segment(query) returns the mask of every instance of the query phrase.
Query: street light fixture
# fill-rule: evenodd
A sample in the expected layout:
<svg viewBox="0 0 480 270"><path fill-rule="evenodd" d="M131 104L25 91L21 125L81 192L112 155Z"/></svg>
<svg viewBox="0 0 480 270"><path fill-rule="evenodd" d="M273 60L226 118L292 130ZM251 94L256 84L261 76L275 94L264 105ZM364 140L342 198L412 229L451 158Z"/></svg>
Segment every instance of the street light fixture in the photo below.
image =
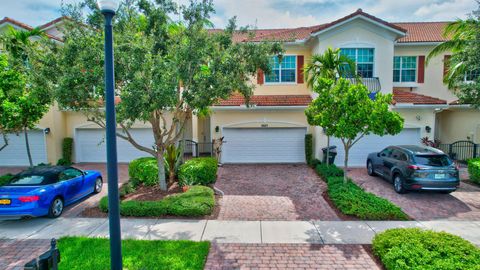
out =
<svg viewBox="0 0 480 270"><path fill-rule="evenodd" d="M117 150L116 141L116 134L115 97L114 88L115 90L113 53L113 37L112 20L119 5L119 0L97 0L97 4L105 19L105 102L106 124L106 140L107 162L108 186L109 223L111 270L122 270L121 236L119 204L118 183Z"/></svg>

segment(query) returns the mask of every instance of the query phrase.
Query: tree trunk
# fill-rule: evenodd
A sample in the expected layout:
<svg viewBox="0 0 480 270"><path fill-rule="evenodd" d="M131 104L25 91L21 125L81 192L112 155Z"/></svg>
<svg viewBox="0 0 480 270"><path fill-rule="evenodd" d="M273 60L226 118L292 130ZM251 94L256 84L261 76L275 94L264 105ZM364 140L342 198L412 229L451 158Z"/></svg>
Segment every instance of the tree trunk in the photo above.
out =
<svg viewBox="0 0 480 270"><path fill-rule="evenodd" d="M172 185L175 181L175 164L169 166L169 184Z"/></svg>
<svg viewBox="0 0 480 270"><path fill-rule="evenodd" d="M33 163L31 155L29 143L28 136L28 131L27 127L24 127L24 134L26 146L27 154L29 161L30 167L33 167Z"/></svg>
<svg viewBox="0 0 480 270"><path fill-rule="evenodd" d="M157 151L157 157L158 173L159 185L161 190L165 191L167 190L167 186L165 174L165 167L163 155L163 151L159 151L158 153Z"/></svg>
<svg viewBox="0 0 480 270"><path fill-rule="evenodd" d="M349 149L349 148L345 146L344 148L345 152L344 165L344 184L348 183L347 182L348 163Z"/></svg>

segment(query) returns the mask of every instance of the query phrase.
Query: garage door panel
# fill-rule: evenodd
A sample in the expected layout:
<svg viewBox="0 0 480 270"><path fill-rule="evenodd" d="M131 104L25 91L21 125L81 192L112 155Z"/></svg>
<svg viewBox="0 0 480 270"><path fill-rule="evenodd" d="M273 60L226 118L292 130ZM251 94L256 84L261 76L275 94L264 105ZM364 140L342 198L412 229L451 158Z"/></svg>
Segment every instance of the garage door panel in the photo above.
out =
<svg viewBox="0 0 480 270"><path fill-rule="evenodd" d="M15 134L11 133L12 134L7 134L8 142L8 146L1 151L0 152L0 166L28 166L29 164L25 141L24 133ZM47 163L47 158L44 132L40 130L29 130L28 133L29 145L33 163L35 165L41 163ZM0 139L0 144L4 145L3 144L3 139Z"/></svg>
<svg viewBox="0 0 480 270"><path fill-rule="evenodd" d="M386 147L392 145L418 145L420 141L420 129L416 128L407 128L395 136L387 135L386 136L370 135L366 136L361 139L350 149L349 158L349 166L365 166L367 157L369 153L380 151ZM331 145L337 146L337 156L335 160L335 165L343 166L344 160L344 154L343 145L340 139L336 138L331 138Z"/></svg>
<svg viewBox="0 0 480 270"><path fill-rule="evenodd" d="M304 137L306 132L306 128L277 128L273 129L259 128L227 128L222 131L225 138L225 142L222 149L222 162L227 163L298 163L305 162L304 145Z"/></svg>
<svg viewBox="0 0 480 270"><path fill-rule="evenodd" d="M106 150L105 129L77 129L76 138L76 152L77 162L106 162ZM117 137L117 156L119 162L129 162L134 159L150 155L148 153L138 150L129 142L123 139ZM148 147L153 146L154 141L153 134L151 129L132 129L130 132L133 138L141 145ZM121 130L117 131L121 133Z"/></svg>

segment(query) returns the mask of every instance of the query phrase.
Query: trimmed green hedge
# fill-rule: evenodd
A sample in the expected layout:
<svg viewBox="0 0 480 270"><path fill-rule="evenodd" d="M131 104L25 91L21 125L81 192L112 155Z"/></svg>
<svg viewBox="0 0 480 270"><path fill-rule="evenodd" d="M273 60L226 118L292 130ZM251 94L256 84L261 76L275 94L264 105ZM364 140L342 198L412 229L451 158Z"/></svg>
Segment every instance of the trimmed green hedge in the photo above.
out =
<svg viewBox="0 0 480 270"><path fill-rule="evenodd" d="M476 158L468 160L468 169L470 180L471 180L479 184L480 184L480 158Z"/></svg>
<svg viewBox="0 0 480 270"><path fill-rule="evenodd" d="M211 214L215 205L214 191L208 187L198 186L192 186L187 192L173 195L158 201L137 201L133 200L120 202L120 214L123 216L150 217L159 217L167 215L192 217L197 216L202 216ZM108 212L108 197L103 197L100 202L99 207L101 211Z"/></svg>
<svg viewBox="0 0 480 270"><path fill-rule="evenodd" d="M350 178L345 185L343 177L331 177L327 179L328 190L328 194L331 200L338 209L343 213L347 215L352 215L364 220L408 220L409 218L399 207L387 200L365 191L350 180Z"/></svg>
<svg viewBox="0 0 480 270"><path fill-rule="evenodd" d="M480 269L480 249L462 238L448 233L442 232L427 231L416 228L391 229L376 235L373 241L373 253L378 256L387 269L436 269L450 270L463 269Z"/></svg>
<svg viewBox="0 0 480 270"><path fill-rule="evenodd" d="M344 171L333 164L328 165L324 164L318 164L315 168L316 172L325 180L329 178L330 177L343 177L344 175Z"/></svg>
<svg viewBox="0 0 480 270"><path fill-rule="evenodd" d="M157 160L153 157L143 157L134 160L130 162L129 167L129 176L134 182L138 182L143 184L146 186L153 186L158 184L158 169Z"/></svg>
<svg viewBox="0 0 480 270"><path fill-rule="evenodd" d="M306 134L305 137L305 149L306 163L311 166L312 166L313 154L313 138L312 134Z"/></svg>
<svg viewBox="0 0 480 270"><path fill-rule="evenodd" d="M73 138L72 138L67 137L63 139L62 146L62 158L58 160L57 165L59 165L70 166L72 163L73 143Z"/></svg>
<svg viewBox="0 0 480 270"><path fill-rule="evenodd" d="M8 183L8 182L15 176L11 174L8 174L0 176L0 186L2 186Z"/></svg>
<svg viewBox="0 0 480 270"><path fill-rule="evenodd" d="M178 176L180 185L207 185L215 183L216 181L218 166L217 159L210 157L206 157L202 158L195 158L187 161L180 166Z"/></svg>

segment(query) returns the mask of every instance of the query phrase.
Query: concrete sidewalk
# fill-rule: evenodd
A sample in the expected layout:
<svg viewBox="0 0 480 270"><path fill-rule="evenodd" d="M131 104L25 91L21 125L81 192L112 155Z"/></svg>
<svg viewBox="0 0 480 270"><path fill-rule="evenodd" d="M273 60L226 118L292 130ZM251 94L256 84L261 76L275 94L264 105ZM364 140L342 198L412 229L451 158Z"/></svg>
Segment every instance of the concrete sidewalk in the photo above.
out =
<svg viewBox="0 0 480 270"><path fill-rule="evenodd" d="M370 244L375 234L390 228L397 228L416 227L447 232L458 235L480 246L480 221L409 221L403 222L391 221L240 221L206 220L140 219L122 219L122 233L124 238L142 239L150 240L157 239L182 239L198 241L205 240L221 243L279 243L346 244ZM8 221L0 221L0 238L11 239L49 239L53 237L58 238L64 236L108 237L108 220L96 218L74 218L44 219L40 219Z"/></svg>

